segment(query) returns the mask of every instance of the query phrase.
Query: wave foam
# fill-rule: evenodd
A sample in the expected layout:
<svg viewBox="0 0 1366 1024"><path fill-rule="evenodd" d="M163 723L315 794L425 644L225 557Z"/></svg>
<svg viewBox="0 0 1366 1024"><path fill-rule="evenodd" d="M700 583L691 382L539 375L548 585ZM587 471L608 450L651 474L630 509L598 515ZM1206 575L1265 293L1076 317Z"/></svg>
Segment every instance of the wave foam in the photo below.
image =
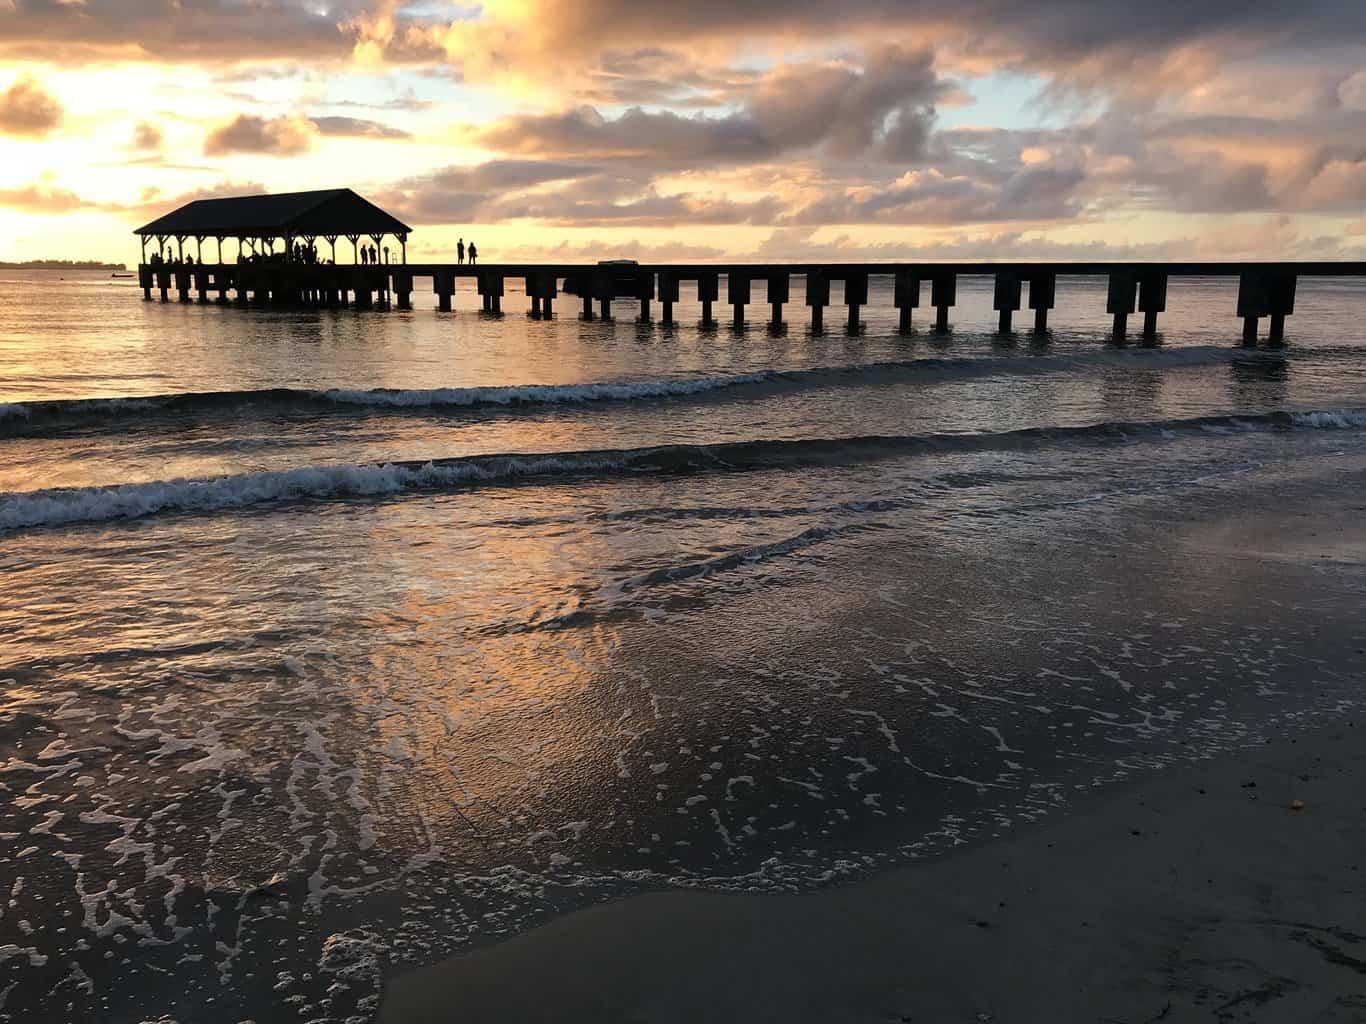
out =
<svg viewBox="0 0 1366 1024"><path fill-rule="evenodd" d="M1366 410L1349 409L1238 416L1207 416L1156 422L1108 422L1072 427L1026 428L998 433L852 437L730 442L708 445L676 445L538 454L479 455L419 462L309 467L211 478L142 482L101 487L51 489L0 495L0 532L42 526L104 521L178 511L220 511L273 502L386 495L408 490L519 482L530 478L632 473L739 471L843 463L930 452L1007 450L1047 444L1124 441L1183 432L1298 428L1347 429L1366 426Z"/></svg>

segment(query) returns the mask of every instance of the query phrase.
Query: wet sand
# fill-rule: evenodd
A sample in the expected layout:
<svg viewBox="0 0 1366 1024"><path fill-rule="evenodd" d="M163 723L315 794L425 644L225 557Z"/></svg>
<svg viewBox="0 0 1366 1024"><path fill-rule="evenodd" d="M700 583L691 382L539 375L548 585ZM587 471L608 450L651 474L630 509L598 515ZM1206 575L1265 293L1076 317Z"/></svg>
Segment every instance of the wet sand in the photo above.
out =
<svg viewBox="0 0 1366 1024"><path fill-rule="evenodd" d="M1366 717L1345 715L1299 728L1263 746L1099 793L1056 822L929 863L906 867L848 887L795 896L659 892L585 910L513 939L390 979L380 1019L393 1022L556 1021L562 1022L821 1021L1179 1022L1183 1021L1342 1022L1366 1020L1366 748Z"/></svg>

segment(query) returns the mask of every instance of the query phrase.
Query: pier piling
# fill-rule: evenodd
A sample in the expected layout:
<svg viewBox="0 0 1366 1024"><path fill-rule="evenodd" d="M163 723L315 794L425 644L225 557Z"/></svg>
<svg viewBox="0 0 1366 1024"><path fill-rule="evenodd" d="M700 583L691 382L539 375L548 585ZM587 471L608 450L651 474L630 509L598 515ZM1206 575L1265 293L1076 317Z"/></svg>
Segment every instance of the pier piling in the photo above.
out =
<svg viewBox="0 0 1366 1024"><path fill-rule="evenodd" d="M733 309L733 325L736 330L744 329L745 317L745 306L749 303L751 296L751 282L748 275L732 271L727 274L727 298Z"/></svg>
<svg viewBox="0 0 1366 1024"><path fill-rule="evenodd" d="M678 273L668 272L661 272L658 276L657 287L658 297L662 307L661 323L666 326L674 326L674 304L679 301L680 289L679 285L680 279Z"/></svg>
<svg viewBox="0 0 1366 1024"><path fill-rule="evenodd" d="M901 269L896 271L894 278L894 305L899 311L899 331L902 335L911 333L913 312L918 306L920 299L920 279L913 270Z"/></svg>
<svg viewBox="0 0 1366 1024"><path fill-rule="evenodd" d="M1165 311L1168 279L1166 273L1156 272L1148 272L1139 276L1138 308L1144 314L1143 331L1144 338L1150 340L1155 338L1157 333L1157 320L1158 314Z"/></svg>
<svg viewBox="0 0 1366 1024"><path fill-rule="evenodd" d="M783 305L789 301L790 295L790 278L787 272L770 272L767 278L767 296L771 309L770 328L775 331L779 330L784 326L783 315Z"/></svg>
<svg viewBox="0 0 1366 1024"><path fill-rule="evenodd" d="M868 274L855 272L849 274L845 280L844 297L848 309L847 334L857 334L861 327L860 312L861 307L867 304L868 296Z"/></svg>
<svg viewBox="0 0 1366 1024"><path fill-rule="evenodd" d="M719 274L715 272L704 272L698 275L698 298L702 307L701 326L705 328L714 328L716 323L713 317L713 303L719 298Z"/></svg>
<svg viewBox="0 0 1366 1024"><path fill-rule="evenodd" d="M998 312L998 333L1007 334L1011 332L1013 313L1021 307L1021 276L1013 271L1001 271L995 275L993 308Z"/></svg>
<svg viewBox="0 0 1366 1024"><path fill-rule="evenodd" d="M1029 306L1035 312L1034 333L1042 335L1047 331L1048 313L1055 305L1056 274L1044 271L1031 274L1029 288Z"/></svg>
<svg viewBox="0 0 1366 1024"><path fill-rule="evenodd" d="M935 332L941 334L947 333L949 329L949 309L956 304L956 275L949 273L939 273L932 278L931 293L931 302L936 310Z"/></svg>
<svg viewBox="0 0 1366 1024"><path fill-rule="evenodd" d="M1134 312L1136 299L1136 279L1131 271L1119 271L1109 275L1107 299L1107 312L1113 315L1112 338L1117 341L1122 341L1126 337L1128 316Z"/></svg>
<svg viewBox="0 0 1366 1024"><path fill-rule="evenodd" d="M830 301L829 273L822 270L814 270L808 272L806 276L806 302L811 311L811 328L813 332L819 333L823 331L823 311Z"/></svg>
<svg viewBox="0 0 1366 1024"><path fill-rule="evenodd" d="M653 273L641 272L636 275L634 288L636 296L640 304L638 318L639 323L647 324L651 322L651 302L655 293L655 277Z"/></svg>
<svg viewBox="0 0 1366 1024"><path fill-rule="evenodd" d="M455 290L455 274L451 271L438 271L433 274L433 290L437 296L438 310L442 312L450 312L452 308L452 301Z"/></svg>

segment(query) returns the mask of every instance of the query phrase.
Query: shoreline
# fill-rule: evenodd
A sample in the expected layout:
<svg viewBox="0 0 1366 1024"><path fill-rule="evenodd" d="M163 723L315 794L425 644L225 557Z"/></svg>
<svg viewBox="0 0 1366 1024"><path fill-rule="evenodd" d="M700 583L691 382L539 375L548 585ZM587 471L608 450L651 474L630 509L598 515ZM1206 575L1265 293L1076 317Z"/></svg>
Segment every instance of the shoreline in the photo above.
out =
<svg viewBox="0 0 1366 1024"><path fill-rule="evenodd" d="M1366 769L1366 714L1352 710L1335 723L1291 730L1275 741L1162 772L1087 801L1052 821L927 862L897 868L849 885L797 895L655 891L580 910L512 938L389 978L379 1016L382 1021L551 1021L1000 1021L1359 1021L1366 1018L1366 930L1353 923L1366 919L1366 799L1361 796Z"/></svg>

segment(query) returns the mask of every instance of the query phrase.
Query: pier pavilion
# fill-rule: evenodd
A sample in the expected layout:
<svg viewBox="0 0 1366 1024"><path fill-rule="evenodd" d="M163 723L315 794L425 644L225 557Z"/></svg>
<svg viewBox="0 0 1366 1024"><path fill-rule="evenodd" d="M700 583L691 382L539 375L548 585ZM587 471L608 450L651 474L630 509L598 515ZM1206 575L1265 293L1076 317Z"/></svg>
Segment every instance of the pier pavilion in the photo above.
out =
<svg viewBox="0 0 1366 1024"><path fill-rule="evenodd" d="M237 240L239 260L248 253L263 255L273 252L276 242L283 242L287 253L297 241L312 247L320 237L330 245L332 263L337 263L336 242L345 237L352 245L352 263L359 263L360 239L370 240L382 251L385 238L392 235L399 244L399 263L406 263L406 244L411 228L353 191L346 188L300 192L195 200L135 230L142 243L142 264L147 264L147 244L154 239L163 258L172 258L166 251L170 241L176 244L175 256L184 262L186 240L196 241L195 263L204 264L203 243L210 238L216 242L216 263L223 266L222 242L227 239Z"/></svg>

